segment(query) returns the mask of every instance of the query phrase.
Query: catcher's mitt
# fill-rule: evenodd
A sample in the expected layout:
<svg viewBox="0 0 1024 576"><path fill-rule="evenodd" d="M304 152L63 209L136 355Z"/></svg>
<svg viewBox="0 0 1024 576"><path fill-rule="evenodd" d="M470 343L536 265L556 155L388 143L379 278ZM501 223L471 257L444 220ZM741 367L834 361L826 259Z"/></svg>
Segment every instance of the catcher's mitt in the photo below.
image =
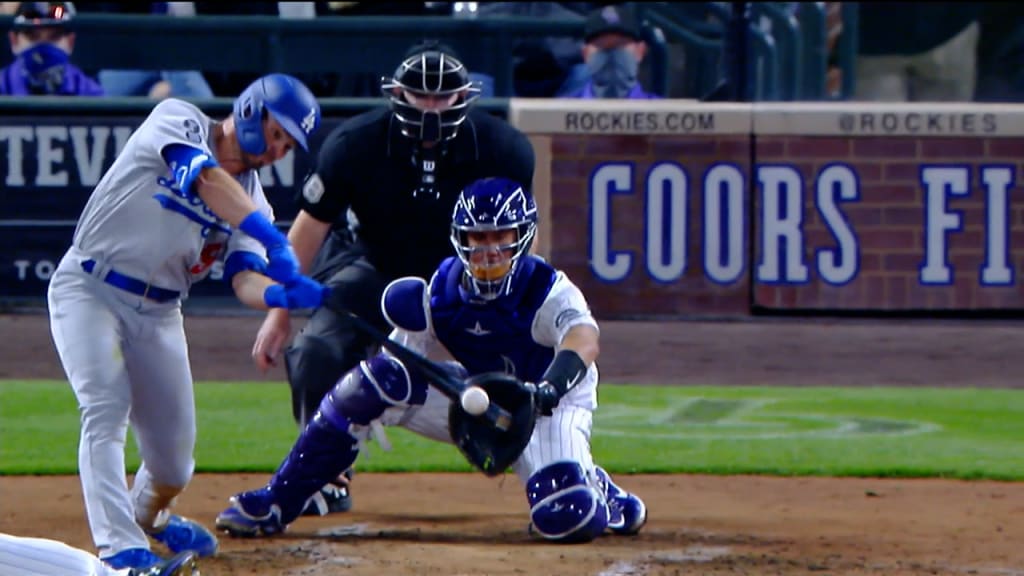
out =
<svg viewBox="0 0 1024 576"><path fill-rule="evenodd" d="M449 411L449 428L453 441L471 464L488 476L496 476L505 472L518 458L528 443L533 433L536 417L534 394L515 376L500 371L475 375L466 380L466 386L479 386L487 392L491 402L496 403L512 415L512 422L506 431L500 430L483 418L471 415L464 411L458 402L452 402Z"/></svg>

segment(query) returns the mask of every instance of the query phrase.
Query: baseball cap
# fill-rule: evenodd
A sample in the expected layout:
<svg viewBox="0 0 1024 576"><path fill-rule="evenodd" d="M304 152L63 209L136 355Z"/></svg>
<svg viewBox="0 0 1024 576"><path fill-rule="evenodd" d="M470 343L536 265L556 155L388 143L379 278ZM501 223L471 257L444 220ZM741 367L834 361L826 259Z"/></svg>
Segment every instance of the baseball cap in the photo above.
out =
<svg viewBox="0 0 1024 576"><path fill-rule="evenodd" d="M15 17L12 23L12 28L16 30L38 27L60 27L65 28L70 25L76 11L73 3L69 2L20 2L15 12Z"/></svg>
<svg viewBox="0 0 1024 576"><path fill-rule="evenodd" d="M638 40L642 40L641 29L634 7L630 4L621 4L619 5L609 5L593 11L588 16L584 30L584 40L588 42L599 35L610 33L620 33Z"/></svg>

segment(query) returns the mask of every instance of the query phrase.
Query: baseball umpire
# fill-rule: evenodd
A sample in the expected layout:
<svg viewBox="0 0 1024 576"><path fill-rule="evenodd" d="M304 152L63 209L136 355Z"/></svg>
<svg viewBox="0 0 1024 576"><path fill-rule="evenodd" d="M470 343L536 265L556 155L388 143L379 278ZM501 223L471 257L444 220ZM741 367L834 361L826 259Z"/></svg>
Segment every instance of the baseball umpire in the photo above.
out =
<svg viewBox="0 0 1024 576"><path fill-rule="evenodd" d="M390 78L382 79L382 90L390 105L352 117L328 135L321 147L314 172L306 180L298 201L300 209L288 235L303 269L332 289L331 304L317 308L283 355L292 394L293 416L301 428L339 378L371 354L373 342L332 309L347 309L386 330L379 300L387 283L402 276L417 276L427 280L443 259L455 253L449 238L451 212L461 190L470 183L487 176L504 176L519 182L533 183L534 151L525 135L502 120L472 106L480 94L458 56L448 47L435 42L425 42L412 48ZM265 372L275 361L292 333L288 311L271 311L265 319L254 343L253 360ZM350 509L349 472L311 498L304 513L317 516Z"/></svg>

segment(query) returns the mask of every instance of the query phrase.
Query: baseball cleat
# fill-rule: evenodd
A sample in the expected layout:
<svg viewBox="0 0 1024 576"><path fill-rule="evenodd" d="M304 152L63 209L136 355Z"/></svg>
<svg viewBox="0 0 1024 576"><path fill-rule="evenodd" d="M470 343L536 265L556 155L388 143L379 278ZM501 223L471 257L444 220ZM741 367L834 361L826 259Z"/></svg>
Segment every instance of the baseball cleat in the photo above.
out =
<svg viewBox="0 0 1024 576"><path fill-rule="evenodd" d="M151 537L167 546L175 554L187 551L193 551L201 557L207 557L216 554L218 543L216 536L200 524L192 520L176 515L170 515L168 522L159 532L150 533Z"/></svg>
<svg viewBox="0 0 1024 576"><path fill-rule="evenodd" d="M608 527L613 533L627 535L638 533L645 524L647 519L647 513L645 504L639 497L624 490L616 485L611 479L610 475L597 465L595 472L600 483L605 489L609 512L609 518Z"/></svg>
<svg viewBox="0 0 1024 576"><path fill-rule="evenodd" d="M201 576L196 562L197 554L193 551L185 551L163 562L148 569L142 570L133 570L129 572L129 576Z"/></svg>
<svg viewBox="0 0 1024 576"><path fill-rule="evenodd" d="M351 468L343 474L346 482L336 482L328 483L308 500L301 514L303 516L324 516L330 514L348 512L352 506L352 500L349 483L352 478L353 473Z"/></svg>
<svg viewBox="0 0 1024 576"><path fill-rule="evenodd" d="M129 548L110 556L101 558L100 560L115 570L128 569L148 569L162 563L163 559L147 548Z"/></svg>
<svg viewBox="0 0 1024 576"><path fill-rule="evenodd" d="M287 526L281 523L281 507L271 502L268 489L264 488L259 490L240 493L230 498L231 506L218 515L215 525L218 530L225 532L234 537L249 537L268 536L283 532Z"/></svg>

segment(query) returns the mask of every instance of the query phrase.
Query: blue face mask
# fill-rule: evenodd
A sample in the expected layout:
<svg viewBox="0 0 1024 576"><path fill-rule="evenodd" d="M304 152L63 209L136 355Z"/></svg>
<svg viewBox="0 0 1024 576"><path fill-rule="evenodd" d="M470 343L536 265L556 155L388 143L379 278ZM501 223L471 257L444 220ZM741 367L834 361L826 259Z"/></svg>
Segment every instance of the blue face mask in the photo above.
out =
<svg viewBox="0 0 1024 576"><path fill-rule="evenodd" d="M636 86L639 62L635 56L625 47L606 50L600 50L592 54L590 58L586 63L586 67L591 76L594 95L599 98L626 98L632 89Z"/></svg>
<svg viewBox="0 0 1024 576"><path fill-rule="evenodd" d="M69 60L69 54L55 44L42 42L23 51L17 57L23 60L28 76L29 82L33 87L40 88L48 94L56 94L63 85L65 74L65 67Z"/></svg>

